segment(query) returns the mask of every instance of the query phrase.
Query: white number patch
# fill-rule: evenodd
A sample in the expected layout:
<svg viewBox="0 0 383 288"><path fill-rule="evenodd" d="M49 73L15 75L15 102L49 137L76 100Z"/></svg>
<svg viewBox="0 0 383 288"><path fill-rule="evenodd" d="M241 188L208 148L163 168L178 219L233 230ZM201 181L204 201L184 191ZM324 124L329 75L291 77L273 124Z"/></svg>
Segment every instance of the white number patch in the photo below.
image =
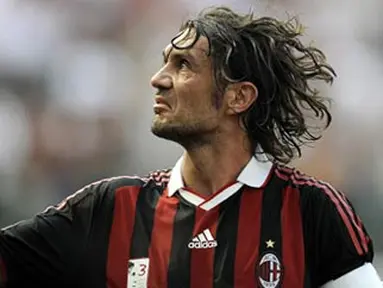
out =
<svg viewBox="0 0 383 288"><path fill-rule="evenodd" d="M130 259L128 265L128 271L127 288L147 288L148 277L149 273L149 258L141 258L139 259Z"/></svg>

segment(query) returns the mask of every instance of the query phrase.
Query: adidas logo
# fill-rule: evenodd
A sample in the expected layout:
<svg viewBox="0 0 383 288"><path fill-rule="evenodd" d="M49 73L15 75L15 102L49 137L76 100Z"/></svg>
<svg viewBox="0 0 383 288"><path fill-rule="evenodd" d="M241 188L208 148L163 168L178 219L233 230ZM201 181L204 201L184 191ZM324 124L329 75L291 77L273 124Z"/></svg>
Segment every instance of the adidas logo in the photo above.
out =
<svg viewBox="0 0 383 288"><path fill-rule="evenodd" d="M217 242L213 237L209 229L205 229L202 233L200 233L192 239L193 240L189 242L188 247L188 248L193 249L204 249L217 247L218 243Z"/></svg>

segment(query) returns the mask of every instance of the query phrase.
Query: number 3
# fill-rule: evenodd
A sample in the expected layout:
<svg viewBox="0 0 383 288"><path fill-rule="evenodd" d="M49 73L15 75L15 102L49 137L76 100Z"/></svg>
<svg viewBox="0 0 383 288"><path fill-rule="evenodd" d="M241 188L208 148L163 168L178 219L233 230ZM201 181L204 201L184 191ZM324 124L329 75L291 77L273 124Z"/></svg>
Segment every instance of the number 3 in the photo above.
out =
<svg viewBox="0 0 383 288"><path fill-rule="evenodd" d="M145 264L140 264L140 267L138 275L141 276L145 275L147 272L147 265Z"/></svg>

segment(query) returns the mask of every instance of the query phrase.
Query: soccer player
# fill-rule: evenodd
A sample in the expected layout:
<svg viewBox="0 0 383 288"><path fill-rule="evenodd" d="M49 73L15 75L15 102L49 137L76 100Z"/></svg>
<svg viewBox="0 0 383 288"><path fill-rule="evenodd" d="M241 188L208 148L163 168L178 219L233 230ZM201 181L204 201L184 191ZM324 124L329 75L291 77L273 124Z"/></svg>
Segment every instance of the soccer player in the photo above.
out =
<svg viewBox="0 0 383 288"><path fill-rule="evenodd" d="M202 11L196 18L185 23L163 52L164 60L162 67L153 77L151 83L156 89L152 130L155 135L179 143L186 151L172 169L155 172L146 177L118 177L97 182L85 187L63 201L30 219L2 230L0 238L1 280L6 287L98 287L123 288L127 287L222 288L227 287L292 288L335 287L340 288L383 287L372 264L373 256L372 241L345 195L328 184L310 177L286 165L294 156L300 156L300 145L319 139L319 135L310 130L306 118L311 113L327 127L332 119L324 100L311 85L312 80L331 82L336 75L319 49L305 46L300 42L301 29L296 21L281 22L273 18L240 15L227 8L218 7Z"/></svg>

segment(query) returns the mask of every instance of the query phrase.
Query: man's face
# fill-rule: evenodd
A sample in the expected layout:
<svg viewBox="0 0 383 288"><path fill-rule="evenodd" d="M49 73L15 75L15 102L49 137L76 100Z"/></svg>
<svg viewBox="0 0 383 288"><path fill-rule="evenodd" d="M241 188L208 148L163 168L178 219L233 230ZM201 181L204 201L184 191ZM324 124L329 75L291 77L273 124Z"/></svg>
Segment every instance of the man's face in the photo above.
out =
<svg viewBox="0 0 383 288"><path fill-rule="evenodd" d="M164 56L164 63L161 69L152 77L151 82L152 86L158 89L155 99L154 111L155 115L152 125L152 132L157 136L181 143L191 141L203 141L218 128L219 120L223 110L213 106L213 96L215 89L211 58L207 56L208 48L208 42L207 38L201 36L192 48L188 49L176 49L172 45L168 45L163 52ZM194 39L181 37L177 43L181 46L185 46Z"/></svg>

